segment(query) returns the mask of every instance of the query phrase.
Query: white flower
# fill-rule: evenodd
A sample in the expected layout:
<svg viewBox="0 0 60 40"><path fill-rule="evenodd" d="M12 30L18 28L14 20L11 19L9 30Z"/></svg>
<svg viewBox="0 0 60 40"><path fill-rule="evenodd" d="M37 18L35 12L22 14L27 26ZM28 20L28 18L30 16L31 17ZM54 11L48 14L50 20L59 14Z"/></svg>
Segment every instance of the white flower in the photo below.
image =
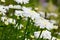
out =
<svg viewBox="0 0 60 40"><path fill-rule="evenodd" d="M50 20L45 20L44 18L40 17L41 18L37 19L34 21L36 26L40 26L40 28L45 28L49 30L53 29L53 24L48 21Z"/></svg>
<svg viewBox="0 0 60 40"><path fill-rule="evenodd" d="M3 21L7 20L7 17L3 17L5 16L1 17L1 21L5 22Z"/></svg>
<svg viewBox="0 0 60 40"><path fill-rule="evenodd" d="M15 1L19 4L20 2L22 5L23 1L21 0L13 0Z"/></svg>
<svg viewBox="0 0 60 40"><path fill-rule="evenodd" d="M16 20L11 18L8 18L7 21L9 23L16 24Z"/></svg>
<svg viewBox="0 0 60 40"><path fill-rule="evenodd" d="M7 6L0 5L0 11L4 16L7 11L8 9L9 11L9 7Z"/></svg>
<svg viewBox="0 0 60 40"><path fill-rule="evenodd" d="M40 16L37 12L33 11L29 11L31 12L31 19L34 20L35 18L35 20L40 18Z"/></svg>
<svg viewBox="0 0 60 40"><path fill-rule="evenodd" d="M7 7L11 8L15 7L11 4Z"/></svg>
<svg viewBox="0 0 60 40"><path fill-rule="evenodd" d="M34 32L34 35L37 39L39 37L40 33L40 31L36 31L38 32Z"/></svg>
<svg viewBox="0 0 60 40"><path fill-rule="evenodd" d="M36 10L39 10L39 8L37 7L33 8Z"/></svg>
<svg viewBox="0 0 60 40"><path fill-rule="evenodd" d="M35 20L34 21L36 26L40 26L40 28L45 28L44 24L43 26L43 21L45 20L37 19Z"/></svg>
<svg viewBox="0 0 60 40"><path fill-rule="evenodd" d="M52 37L52 40L56 40L56 37Z"/></svg>
<svg viewBox="0 0 60 40"><path fill-rule="evenodd" d="M23 11L17 10L15 10L15 14L16 16L20 16L23 17Z"/></svg>
<svg viewBox="0 0 60 40"><path fill-rule="evenodd" d="M28 7L22 7L22 9L24 13L23 15L26 17L29 17L33 20L39 18L40 16L37 12L33 11L31 7L27 8Z"/></svg>
<svg viewBox="0 0 60 40"><path fill-rule="evenodd" d="M2 13L6 13L6 8L5 10L3 5L0 5L0 10Z"/></svg>
<svg viewBox="0 0 60 40"><path fill-rule="evenodd" d="M29 0L23 0L24 4L29 3Z"/></svg>
<svg viewBox="0 0 60 40"><path fill-rule="evenodd" d="M45 13L40 11L39 14L40 12L40 16L44 18L45 17Z"/></svg>
<svg viewBox="0 0 60 40"><path fill-rule="evenodd" d="M7 21L7 22L12 23L13 18L12 20L12 18L8 18Z"/></svg>
<svg viewBox="0 0 60 40"><path fill-rule="evenodd" d="M6 26L7 25L10 24L6 21L4 22Z"/></svg>
<svg viewBox="0 0 60 40"><path fill-rule="evenodd" d="M19 5L14 5L14 7L12 8L17 9L21 9L21 6Z"/></svg>
<svg viewBox="0 0 60 40"><path fill-rule="evenodd" d="M27 7L23 6L22 9L24 11L26 11L24 10L29 11L33 9L31 7Z"/></svg>
<svg viewBox="0 0 60 40"><path fill-rule="evenodd" d="M23 15L26 17L31 17L31 11L30 13L31 9L32 8L22 7L22 9L24 13Z"/></svg>
<svg viewBox="0 0 60 40"><path fill-rule="evenodd" d="M51 16L57 17L58 15L55 13L50 13Z"/></svg>
<svg viewBox="0 0 60 40"><path fill-rule="evenodd" d="M47 29L49 30L53 29L53 24L51 23L47 20L44 21L45 24L44 24Z"/></svg>
<svg viewBox="0 0 60 40"><path fill-rule="evenodd" d="M40 37L41 38L47 39L51 39L51 32L50 32L46 30L47 31L43 31Z"/></svg>
<svg viewBox="0 0 60 40"><path fill-rule="evenodd" d="M49 20L51 24L52 23L55 24L57 22L54 20Z"/></svg>
<svg viewBox="0 0 60 40"><path fill-rule="evenodd" d="M6 10L9 10L9 7L8 6L4 6L5 11Z"/></svg>
<svg viewBox="0 0 60 40"><path fill-rule="evenodd" d="M29 0L13 0L16 1L19 5L19 3L23 4L24 2L24 4L29 3Z"/></svg>
<svg viewBox="0 0 60 40"><path fill-rule="evenodd" d="M24 11L23 15L26 17L30 17L33 21L34 19L35 26L40 26L40 28L45 28L49 30L53 29L53 24L48 21L50 20L47 20L41 17L39 14L32 10L32 8L23 7L22 10Z"/></svg>
<svg viewBox="0 0 60 40"><path fill-rule="evenodd" d="M53 28L54 29L58 29L58 26L54 25Z"/></svg>
<svg viewBox="0 0 60 40"><path fill-rule="evenodd" d="M34 36L37 38L38 38L40 34L40 38L47 39L51 39L51 32L50 32L46 30L44 31L42 31L41 36L39 30L38 32L34 32Z"/></svg>
<svg viewBox="0 0 60 40"><path fill-rule="evenodd" d="M11 4L7 7L15 9L21 9L21 6L19 5L13 5Z"/></svg>
<svg viewBox="0 0 60 40"><path fill-rule="evenodd" d="M5 2L5 0L1 0L1 2Z"/></svg>
<svg viewBox="0 0 60 40"><path fill-rule="evenodd" d="M53 16L55 17L59 16L55 13L49 13L48 12L47 17Z"/></svg>

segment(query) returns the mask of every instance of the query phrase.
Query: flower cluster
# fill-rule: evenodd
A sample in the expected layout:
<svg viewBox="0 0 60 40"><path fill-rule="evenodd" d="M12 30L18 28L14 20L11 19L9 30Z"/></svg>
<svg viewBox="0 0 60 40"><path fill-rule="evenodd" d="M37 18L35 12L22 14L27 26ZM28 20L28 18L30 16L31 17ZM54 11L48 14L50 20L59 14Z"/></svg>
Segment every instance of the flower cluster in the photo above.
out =
<svg viewBox="0 0 60 40"><path fill-rule="evenodd" d="M16 20L11 18L3 17L1 17L1 21L5 23L7 25L13 23L11 24L16 24Z"/></svg>
<svg viewBox="0 0 60 40"><path fill-rule="evenodd" d="M49 39L51 39L51 32L50 32L46 30L42 32L40 36L40 38ZM38 38L40 33L41 32L34 32L36 38Z"/></svg>
<svg viewBox="0 0 60 40"><path fill-rule="evenodd" d="M29 3L29 0L13 0L16 1L19 5L19 3L23 4L24 2L24 4Z"/></svg>
<svg viewBox="0 0 60 40"><path fill-rule="evenodd" d="M24 32L24 40L25 40L26 37L25 37L26 34L30 33L30 32L27 32L28 30L27 30L31 26L31 29L32 29L32 27L35 27L35 26L40 29L39 31L36 31L35 28L33 32L34 36L31 36L33 39L34 37L38 39L41 38L41 39L55 40L55 37L52 37L51 33L52 34L50 30L52 30L52 29L58 29L58 26L55 26L54 23L51 22L48 20L44 18L45 16L42 15L44 12L40 12L39 13L33 10L31 7L21 6L21 5L13 5L13 4L11 4L7 6L4 6L4 5L0 5L0 15L1 16L0 19L5 25L10 25L10 24L13 24L15 28L17 28L19 32L18 33L22 30L22 27L24 27L23 29L25 30L23 32ZM29 0L13 0L19 4L20 3L20 4L23 4L23 3L26 4L26 3L29 3ZM13 9L16 9L13 11L13 13L12 13L12 17L8 17L8 16L11 16L9 15L7 16L7 14L9 14L9 13L7 13L11 9L13 10ZM2 2L5 2L5 1L1 0ZM17 17L17 18L13 18L13 17ZM25 25L26 22L28 23ZM31 22L31 19L33 22ZM51 15L53 15L52 13ZM33 26L31 26L32 24ZM23 20L23 19L25 19ZM25 26L27 26L25 27ZM53 38L51 39L51 38ZM7 14L6 13L7 13ZM11 14L11 13L10 13ZM41 15L42 15L42 16ZM43 16L43 17L42 17ZM22 21L21 20L22 20ZM21 23L22 22L22 23ZM14 25L15 24L15 25ZM42 29L42 30L41 30ZM20 31L19 31L20 30ZM26 31L27 30L27 31Z"/></svg>

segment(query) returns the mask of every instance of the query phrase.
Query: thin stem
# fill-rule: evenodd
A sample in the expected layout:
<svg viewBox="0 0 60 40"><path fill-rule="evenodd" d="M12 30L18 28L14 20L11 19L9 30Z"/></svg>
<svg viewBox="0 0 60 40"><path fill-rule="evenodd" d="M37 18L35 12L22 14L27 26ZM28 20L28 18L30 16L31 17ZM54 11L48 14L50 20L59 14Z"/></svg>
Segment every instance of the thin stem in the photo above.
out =
<svg viewBox="0 0 60 40"><path fill-rule="evenodd" d="M6 28L6 26L3 26L2 35L1 36L1 40L5 39L3 38L4 36L4 32Z"/></svg>
<svg viewBox="0 0 60 40"><path fill-rule="evenodd" d="M43 30L42 28L41 31L37 40L39 40L40 37Z"/></svg>
<svg viewBox="0 0 60 40"><path fill-rule="evenodd" d="M19 33L17 29L18 27L21 28L19 27L21 23L22 18L21 15L19 20L18 18L18 24L16 28L16 35L18 38L18 33Z"/></svg>
<svg viewBox="0 0 60 40"><path fill-rule="evenodd" d="M47 12L45 12L45 19L47 19Z"/></svg>
<svg viewBox="0 0 60 40"><path fill-rule="evenodd" d="M24 34L24 36L23 40L25 40L25 38L27 34L26 35L26 30L27 30L30 22L30 18L28 16L28 19L26 27Z"/></svg>

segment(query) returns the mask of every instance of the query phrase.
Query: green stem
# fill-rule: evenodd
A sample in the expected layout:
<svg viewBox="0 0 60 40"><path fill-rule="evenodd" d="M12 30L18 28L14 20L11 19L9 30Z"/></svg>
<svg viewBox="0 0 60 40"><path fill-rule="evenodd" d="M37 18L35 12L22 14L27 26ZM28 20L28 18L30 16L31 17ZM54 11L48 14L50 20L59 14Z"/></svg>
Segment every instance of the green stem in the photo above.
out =
<svg viewBox="0 0 60 40"><path fill-rule="evenodd" d="M28 19L26 27L24 34L24 36L23 40L25 40L26 34L27 36L26 32L28 28L30 22L30 18L28 16ZM28 40L28 39L27 38L27 40Z"/></svg>
<svg viewBox="0 0 60 40"><path fill-rule="evenodd" d="M5 33L6 26L3 26L2 35L1 36L1 40L5 39L4 38L4 34L5 36L4 31Z"/></svg>
<svg viewBox="0 0 60 40"><path fill-rule="evenodd" d="M18 36L19 31L17 29L18 27L21 28L19 27L21 23L22 18L21 15L19 20L18 18L18 26L16 28L16 32L17 30L16 34L17 38Z"/></svg>
<svg viewBox="0 0 60 40"><path fill-rule="evenodd" d="M39 40L40 37L43 30L42 28L41 31L37 40Z"/></svg>

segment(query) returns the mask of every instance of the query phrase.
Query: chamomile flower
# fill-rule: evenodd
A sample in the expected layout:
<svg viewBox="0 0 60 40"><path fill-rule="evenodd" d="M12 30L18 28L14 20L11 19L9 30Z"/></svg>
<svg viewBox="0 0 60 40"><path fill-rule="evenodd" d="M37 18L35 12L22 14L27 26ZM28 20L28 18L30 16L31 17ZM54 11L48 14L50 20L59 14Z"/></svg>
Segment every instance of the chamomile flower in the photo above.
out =
<svg viewBox="0 0 60 40"><path fill-rule="evenodd" d="M16 16L20 16L23 17L23 11L17 10L15 10L15 14Z"/></svg>
<svg viewBox="0 0 60 40"><path fill-rule="evenodd" d="M41 38L47 39L51 39L51 32L50 32L46 30L47 31L42 31L42 33L40 37Z"/></svg>
<svg viewBox="0 0 60 40"><path fill-rule="evenodd" d="M19 5L19 3L23 4L24 2L24 4L29 3L29 0L13 0L16 1Z"/></svg>
<svg viewBox="0 0 60 40"><path fill-rule="evenodd" d="M5 16L1 17L1 21L3 22L8 19L6 18L8 17L3 17Z"/></svg>
<svg viewBox="0 0 60 40"><path fill-rule="evenodd" d="M35 39L36 38L38 38L40 34L40 31L36 31L38 32L34 32Z"/></svg>
<svg viewBox="0 0 60 40"><path fill-rule="evenodd" d="M9 23L16 24L16 20L11 18L8 18L7 21Z"/></svg>

